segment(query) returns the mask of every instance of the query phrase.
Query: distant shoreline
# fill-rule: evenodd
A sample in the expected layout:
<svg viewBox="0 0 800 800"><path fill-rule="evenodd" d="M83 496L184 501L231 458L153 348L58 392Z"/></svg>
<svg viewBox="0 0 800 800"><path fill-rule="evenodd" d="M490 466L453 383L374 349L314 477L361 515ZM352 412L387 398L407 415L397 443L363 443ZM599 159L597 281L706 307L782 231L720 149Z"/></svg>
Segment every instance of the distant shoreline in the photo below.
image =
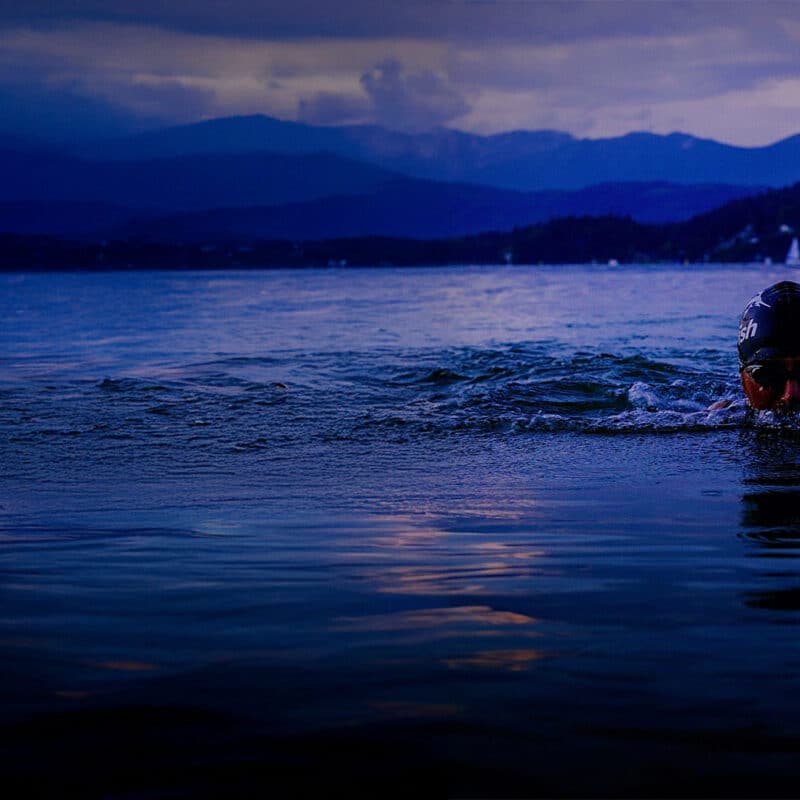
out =
<svg viewBox="0 0 800 800"><path fill-rule="evenodd" d="M683 223L642 224L629 217L568 217L508 231L442 239L418 239L371 236L308 241L277 239L251 241L214 239L211 235L206 242L170 242L136 239L99 241L60 238L55 236L0 233L0 272L118 271L123 270L211 270L328 267L375 267L473 265L663 264L783 262L796 228L781 220L800 221L800 186L737 201Z"/></svg>
<svg viewBox="0 0 800 800"><path fill-rule="evenodd" d="M593 267L599 269L620 269L641 267L688 268L696 269L762 265L780 267L785 262L737 261L679 261L675 260L653 261L571 261L524 263L511 263L496 261L478 262L474 260L436 263L365 263L361 264L335 263L328 264L264 263L243 264L237 263L202 263L175 265L171 264L128 264L124 265L71 263L52 266L16 266L4 264L0 265L0 275L27 274L106 274L130 272L225 272L293 271L410 269L426 269L435 270L451 268L545 268Z"/></svg>

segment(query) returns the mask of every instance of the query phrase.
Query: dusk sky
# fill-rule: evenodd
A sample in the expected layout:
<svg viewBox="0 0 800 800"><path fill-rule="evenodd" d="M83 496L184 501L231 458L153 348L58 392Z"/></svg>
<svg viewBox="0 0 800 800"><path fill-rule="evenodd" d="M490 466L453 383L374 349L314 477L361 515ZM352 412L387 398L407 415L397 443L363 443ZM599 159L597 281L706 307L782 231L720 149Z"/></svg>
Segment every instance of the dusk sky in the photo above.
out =
<svg viewBox="0 0 800 800"><path fill-rule="evenodd" d="M422 130L439 125L480 133L549 128L594 138L641 130L665 133L677 130L740 145L762 145L800 132L800 2L595 0L430 0L426 2L377 0L229 0L225 3L202 0L35 0L15 4L6 1L0 9L0 131L62 138L102 135L232 115L260 113L318 124L379 123L395 129Z"/></svg>

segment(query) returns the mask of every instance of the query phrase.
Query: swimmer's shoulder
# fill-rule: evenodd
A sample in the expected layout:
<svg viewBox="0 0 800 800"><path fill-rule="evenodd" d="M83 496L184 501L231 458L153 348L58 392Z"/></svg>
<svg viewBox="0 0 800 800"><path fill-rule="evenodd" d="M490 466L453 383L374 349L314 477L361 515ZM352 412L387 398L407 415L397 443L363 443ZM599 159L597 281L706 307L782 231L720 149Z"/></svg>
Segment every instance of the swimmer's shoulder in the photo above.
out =
<svg viewBox="0 0 800 800"><path fill-rule="evenodd" d="M733 412L746 411L751 411L750 407L744 397L728 397L722 398L709 405L706 409L706 413L711 413L726 410Z"/></svg>
<svg viewBox="0 0 800 800"><path fill-rule="evenodd" d="M710 412L730 407L734 401L731 399L721 399L711 404L706 410Z"/></svg>

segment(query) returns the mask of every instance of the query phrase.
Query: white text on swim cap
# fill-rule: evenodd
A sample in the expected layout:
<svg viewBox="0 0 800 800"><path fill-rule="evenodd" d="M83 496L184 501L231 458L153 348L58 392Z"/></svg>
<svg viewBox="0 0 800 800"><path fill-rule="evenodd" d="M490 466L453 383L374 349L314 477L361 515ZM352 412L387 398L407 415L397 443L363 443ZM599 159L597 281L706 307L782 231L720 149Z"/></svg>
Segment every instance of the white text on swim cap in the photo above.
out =
<svg viewBox="0 0 800 800"><path fill-rule="evenodd" d="M738 339L738 343L740 344L746 340L755 336L758 328L758 325L756 321L751 319L746 326L744 324L740 327Z"/></svg>

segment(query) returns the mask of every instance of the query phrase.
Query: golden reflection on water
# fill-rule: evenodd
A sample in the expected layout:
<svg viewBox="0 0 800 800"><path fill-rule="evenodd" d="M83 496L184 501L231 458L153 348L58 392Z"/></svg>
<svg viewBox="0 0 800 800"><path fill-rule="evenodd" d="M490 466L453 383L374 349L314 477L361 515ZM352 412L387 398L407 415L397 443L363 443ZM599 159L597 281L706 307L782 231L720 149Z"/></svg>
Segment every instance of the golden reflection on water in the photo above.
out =
<svg viewBox="0 0 800 800"><path fill-rule="evenodd" d="M457 606L459 607L422 609L405 612L354 618L347 617L339 619L333 629L365 632L380 631L432 629L466 625L515 626L536 624L538 620L526 615L508 611L497 611L488 606Z"/></svg>
<svg viewBox="0 0 800 800"><path fill-rule="evenodd" d="M433 570L429 564L414 566L397 567L374 573L370 576L378 585L377 592L384 593L410 595L458 595L469 594L478 595L496 591L495 587L486 585L487 581L519 575L519 564L503 562L493 562L485 564L469 564L462 567L448 566Z"/></svg>
<svg viewBox="0 0 800 800"><path fill-rule="evenodd" d="M157 668L155 664L144 662L121 660L114 660L110 661L98 662L96 666L109 670L115 671L132 672L138 672L155 670Z"/></svg>
<svg viewBox="0 0 800 800"><path fill-rule="evenodd" d="M477 552L483 552L495 554L521 560L540 558L545 556L545 551L518 548L508 543L500 542L480 542L472 546L472 549Z"/></svg>
<svg viewBox="0 0 800 800"><path fill-rule="evenodd" d="M447 532L433 529L422 529L418 530L401 530L367 540L368 544L374 552L369 555L373 555L383 550L389 551L399 549L413 548L414 549L443 542L447 539Z"/></svg>
<svg viewBox="0 0 800 800"><path fill-rule="evenodd" d="M421 519L409 515L385 516L378 518L382 526L380 532L367 538L359 538L342 556L351 560L380 562L381 566L368 567L363 576L375 586L375 591L384 594L444 596L470 594L479 595L502 591L528 590L528 580L541 569L536 562L546 558L547 552L532 545L530 538L533 531L516 530L510 540L498 540L495 533L471 528L468 519L463 530L440 527L427 514ZM505 519L512 515L498 511L497 516Z"/></svg>
<svg viewBox="0 0 800 800"><path fill-rule="evenodd" d="M472 668L478 668L514 672L526 671L534 663L552 655L539 650L529 649L517 649L515 650L501 650L483 651L460 657L446 658L442 661L449 669Z"/></svg>

